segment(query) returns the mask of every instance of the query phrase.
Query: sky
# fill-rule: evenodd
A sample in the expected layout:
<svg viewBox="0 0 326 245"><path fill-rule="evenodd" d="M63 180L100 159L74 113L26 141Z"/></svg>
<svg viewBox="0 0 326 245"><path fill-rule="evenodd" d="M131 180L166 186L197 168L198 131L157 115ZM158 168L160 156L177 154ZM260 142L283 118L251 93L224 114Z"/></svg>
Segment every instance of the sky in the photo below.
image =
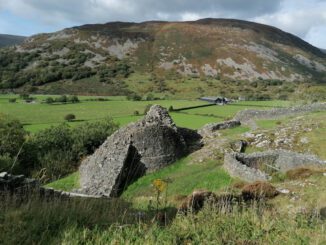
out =
<svg viewBox="0 0 326 245"><path fill-rule="evenodd" d="M59 31L64 28L85 24L96 23L104 23L112 21L120 21L139 22L151 20L168 20L178 21L195 20L203 18L232 18L253 21L274 26L298 36L317 47L326 49L326 0L0 0L0 33L6 34L23 35L28 36L39 33Z"/></svg>

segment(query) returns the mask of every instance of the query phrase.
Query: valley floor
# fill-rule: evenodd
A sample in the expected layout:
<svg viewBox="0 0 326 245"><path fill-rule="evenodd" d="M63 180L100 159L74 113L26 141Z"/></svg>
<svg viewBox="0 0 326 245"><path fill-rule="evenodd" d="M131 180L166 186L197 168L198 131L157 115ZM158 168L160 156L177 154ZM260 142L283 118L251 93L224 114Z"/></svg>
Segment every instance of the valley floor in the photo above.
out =
<svg viewBox="0 0 326 245"><path fill-rule="evenodd" d="M224 153L229 151L233 142L244 139L249 143L246 153L276 149L286 149L298 152L313 154L326 161L326 111L319 111L268 120L256 120L254 129L248 124L236 128L218 131L214 134L205 138L205 146L198 151L164 169L140 178L126 189L121 198L112 200L81 199L46 201L37 199L21 204L16 200L4 200L0 205L0 244L326 244L326 217L321 215L320 210L326 207L326 169L306 169L296 173L273 176L272 183L282 194L262 204L253 202L250 206L234 206L232 211L208 205L197 214L177 214L177 208L186 196L199 189L212 191L218 194L229 193L239 193L244 182L229 176L222 166ZM28 130L34 132L62 121L63 115L69 112L74 112L80 120L96 120L109 114L123 125L128 122L136 120L140 117L132 115L135 110L143 111L146 104L160 104L167 107L171 105L176 108L203 104L198 101L170 101L136 102L126 101L122 98L114 98L106 102L94 102L86 101L87 97L83 97L81 104L65 105L25 104L21 102L14 104L7 103L8 98L3 96L0 99L0 112L16 116L24 122ZM293 105L293 102L279 101L250 102L246 101L224 106L214 106L171 113L173 118L178 126L193 128L199 128L207 123L229 120L239 111L245 109L268 109ZM78 187L78 172L47 185L56 189L68 191ZM154 180L164 180L167 184L166 188L159 194L153 186Z"/></svg>

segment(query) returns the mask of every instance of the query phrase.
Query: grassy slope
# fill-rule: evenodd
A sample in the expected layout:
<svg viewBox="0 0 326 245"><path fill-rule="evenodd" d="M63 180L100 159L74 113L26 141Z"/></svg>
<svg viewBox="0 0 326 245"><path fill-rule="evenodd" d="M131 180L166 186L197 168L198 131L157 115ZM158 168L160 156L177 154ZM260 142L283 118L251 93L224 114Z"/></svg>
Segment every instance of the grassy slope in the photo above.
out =
<svg viewBox="0 0 326 245"><path fill-rule="evenodd" d="M155 199L155 192L152 183L154 180L159 179L167 180L171 183L168 184L167 193L168 201L175 203L179 196L188 195L195 189L204 189L213 191L217 191L221 188L229 185L232 181L229 175L222 169L220 164L214 161L197 164L189 164L189 158L180 160L172 165L157 172L145 176L137 181L127 188L122 197L133 201L137 204L143 204L151 200Z"/></svg>

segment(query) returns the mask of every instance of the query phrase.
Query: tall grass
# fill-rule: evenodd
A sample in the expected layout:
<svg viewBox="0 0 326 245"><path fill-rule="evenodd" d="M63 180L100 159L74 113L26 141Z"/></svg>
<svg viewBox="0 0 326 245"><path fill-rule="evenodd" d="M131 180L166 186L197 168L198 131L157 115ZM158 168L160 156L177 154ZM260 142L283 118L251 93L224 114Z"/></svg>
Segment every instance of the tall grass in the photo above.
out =
<svg viewBox="0 0 326 245"><path fill-rule="evenodd" d="M177 214L171 223L162 226L152 219L154 213L132 209L129 204L121 200L62 200L43 201L35 199L18 206L8 201L1 202L0 221L0 244L322 244L326 243L325 227L326 223L310 213L294 216L281 215L271 208L259 209L254 206L244 210L236 208L231 212L223 212L213 207L207 207L197 214L191 214L185 215ZM175 216L170 215L170 220Z"/></svg>

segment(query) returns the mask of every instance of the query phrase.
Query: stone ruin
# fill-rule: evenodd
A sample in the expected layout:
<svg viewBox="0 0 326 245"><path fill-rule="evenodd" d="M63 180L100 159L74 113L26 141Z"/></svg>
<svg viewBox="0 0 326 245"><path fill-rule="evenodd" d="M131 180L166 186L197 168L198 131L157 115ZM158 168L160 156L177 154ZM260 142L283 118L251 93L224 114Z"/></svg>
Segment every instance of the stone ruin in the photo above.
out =
<svg viewBox="0 0 326 245"><path fill-rule="evenodd" d="M273 150L275 151L270 151L254 153L250 154L236 153L225 154L224 163L224 168L228 171L231 176L239 178L249 182L258 181L266 181L271 180L272 173L281 172L285 173L289 170L302 167L326 167L326 161L321 160L312 155L309 155L282 150Z"/></svg>
<svg viewBox="0 0 326 245"><path fill-rule="evenodd" d="M128 125L120 129L108 138L100 148L92 155L83 161L80 167L80 192L90 195L113 197L118 197L126 187L146 173L155 171L167 166L194 150L201 147L200 142L201 136L194 130L176 127L167 110L157 105L153 105L150 109L146 116L142 120Z"/></svg>
<svg viewBox="0 0 326 245"><path fill-rule="evenodd" d="M241 122L238 120L230 120L232 121L227 121L223 122L206 124L206 125L199 130L197 131L203 136L208 136L212 135L215 131L221 130L234 128L240 126L241 126Z"/></svg>
<svg viewBox="0 0 326 245"><path fill-rule="evenodd" d="M0 201L9 197L7 196L14 196L16 200L22 201L23 200L27 200L31 197L37 197L45 199L54 198L60 198L69 197L69 193L54 190L54 189L42 187L40 182L36 179L28 178L23 175L15 175L5 172L0 172Z"/></svg>

